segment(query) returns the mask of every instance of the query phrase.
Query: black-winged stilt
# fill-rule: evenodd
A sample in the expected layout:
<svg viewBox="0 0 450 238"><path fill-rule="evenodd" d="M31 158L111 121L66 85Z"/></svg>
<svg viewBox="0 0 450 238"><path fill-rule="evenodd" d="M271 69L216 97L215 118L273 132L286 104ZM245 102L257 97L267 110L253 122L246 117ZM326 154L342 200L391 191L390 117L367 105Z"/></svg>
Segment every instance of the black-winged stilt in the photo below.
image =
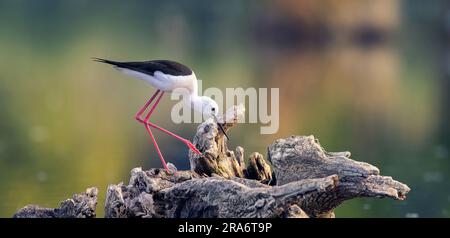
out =
<svg viewBox="0 0 450 238"><path fill-rule="evenodd" d="M171 92L178 88L184 88L188 93L187 97L190 105L195 110L207 116L214 117L217 122L218 126L228 140L229 139L217 118L218 110L218 104L212 99L205 96L198 96L197 87L197 79L194 72L188 67L177 62L166 60L156 60L140 62L120 62L97 58L93 58L95 61L112 65L120 71L126 74L145 81L157 89L153 95L135 115L135 119L144 125L157 151L159 157L165 169L169 171L165 161L150 127L157 129L183 142L194 152L200 155L202 154L190 141L179 136L149 121L151 115L160 101L165 92ZM142 116L149 106L158 95L156 101L144 118Z"/></svg>

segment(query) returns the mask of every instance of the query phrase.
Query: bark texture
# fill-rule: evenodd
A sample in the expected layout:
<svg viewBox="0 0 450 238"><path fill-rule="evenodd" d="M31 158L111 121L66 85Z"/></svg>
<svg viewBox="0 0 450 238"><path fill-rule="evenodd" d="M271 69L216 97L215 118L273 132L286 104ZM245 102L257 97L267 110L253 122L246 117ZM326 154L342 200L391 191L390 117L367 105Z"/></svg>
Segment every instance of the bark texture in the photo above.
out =
<svg viewBox="0 0 450 238"><path fill-rule="evenodd" d="M338 180L335 175L317 179L307 179L290 183L280 186L269 186L253 180L238 178L227 179L219 176L203 177L191 171L180 171L171 175L164 170L154 169L145 172L140 168L134 168L132 172L130 181L128 185L112 185L108 187L105 210L106 216L111 218L130 217L203 218L220 217L224 218L241 217L307 217L296 205L306 196L310 194L327 192L336 188Z"/></svg>
<svg viewBox="0 0 450 238"><path fill-rule="evenodd" d="M223 134L218 128L217 123L214 119L210 118L203 123L197 128L197 132L193 140L193 144L204 154L201 156L196 154L191 151L189 153L191 168L196 173L208 176L217 175L226 178L236 177L263 180L267 182L272 179L272 172L270 167L266 162L261 154L257 153L252 153L249 158L249 164L245 164L244 149L239 146L233 151L228 149L227 142ZM231 107L219 120L219 121L226 132L237 123L240 117L244 114L245 110L243 105Z"/></svg>
<svg viewBox="0 0 450 238"><path fill-rule="evenodd" d="M292 136L285 139L280 139L274 142L268 149L268 157L273 166L277 180L277 185L287 184L291 182L325 177L332 175L338 176L339 182L335 190L326 193L319 196L313 195L306 197L299 205L308 215L315 217L331 217L333 209L346 200L358 197L376 197L381 198L386 197L398 200L402 200L406 199L406 194L411 190L408 186L402 183L398 182L387 176L381 176L378 168L367 163L357 161L350 159L350 152L327 152L322 148L317 139L312 136Z"/></svg>

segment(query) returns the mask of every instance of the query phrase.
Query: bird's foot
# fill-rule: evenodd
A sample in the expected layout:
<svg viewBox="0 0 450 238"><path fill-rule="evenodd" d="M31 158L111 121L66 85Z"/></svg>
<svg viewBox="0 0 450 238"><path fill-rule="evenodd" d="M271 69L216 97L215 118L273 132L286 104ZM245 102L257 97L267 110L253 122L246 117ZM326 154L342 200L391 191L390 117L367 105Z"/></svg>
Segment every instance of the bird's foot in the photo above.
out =
<svg viewBox="0 0 450 238"><path fill-rule="evenodd" d="M185 140L185 141L184 143L194 152L199 155L204 155L195 147L196 146L189 141L190 140Z"/></svg>

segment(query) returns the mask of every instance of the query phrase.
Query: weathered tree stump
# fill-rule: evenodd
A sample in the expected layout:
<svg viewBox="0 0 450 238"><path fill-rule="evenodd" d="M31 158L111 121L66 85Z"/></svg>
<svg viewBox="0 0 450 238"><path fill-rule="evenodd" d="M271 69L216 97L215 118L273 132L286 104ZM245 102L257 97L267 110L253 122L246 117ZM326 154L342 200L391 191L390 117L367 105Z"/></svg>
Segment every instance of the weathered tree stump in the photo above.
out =
<svg viewBox="0 0 450 238"><path fill-rule="evenodd" d="M369 164L351 160L349 152L330 153L325 151L313 136L295 136L285 139L279 139L269 146L268 155L273 167L271 168L260 153L251 153L246 164L243 148L238 146L234 151L229 150L224 136L214 120L210 119L199 125L193 143L204 155L200 156L190 152L191 171L177 171L173 164L171 173L158 169L144 171L139 168L133 169L129 185L111 185L107 190L106 217L161 217L180 218L215 217L334 217L333 209L346 200L358 197L387 197L399 200L404 200L410 189L405 185L394 180L390 177L380 176L377 168ZM243 106L230 108L223 118L223 127L227 131L237 123L239 116L244 113Z"/></svg>
<svg viewBox="0 0 450 238"><path fill-rule="evenodd" d="M169 163L170 172L160 169L152 169L145 171L140 168L133 169L128 184L110 185L107 190L105 206L105 217L112 218L141 217L146 218L194 218L237 217L241 218L264 217L300 218L313 217L334 217L333 210L346 200L358 197L387 197L402 201L410 190L408 186L380 174L379 169L367 163L351 160L349 152L326 152L313 136L295 136L275 141L268 149L268 158L272 166L257 152L251 153L246 162L243 148L239 146L233 151L229 150L226 139L213 119L208 119L198 127L193 143L203 153L202 157L190 151L189 155L191 171L178 171L174 165ZM58 209L40 209L24 207L14 217L62 217ZM238 119L244 112L243 106L234 106L219 120L226 131L237 124ZM69 214L80 214L73 212Z"/></svg>

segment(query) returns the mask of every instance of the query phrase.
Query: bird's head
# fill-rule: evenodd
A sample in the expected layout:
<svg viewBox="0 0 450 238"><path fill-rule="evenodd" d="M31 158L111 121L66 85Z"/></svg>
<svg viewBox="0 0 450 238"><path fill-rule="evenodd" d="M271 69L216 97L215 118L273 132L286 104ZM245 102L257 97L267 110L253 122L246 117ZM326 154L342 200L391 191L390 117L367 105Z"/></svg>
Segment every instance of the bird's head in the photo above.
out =
<svg viewBox="0 0 450 238"><path fill-rule="evenodd" d="M225 132L221 124L218 120L217 116L219 112L219 108L217 103L212 99L211 98L206 96L201 96L203 97L200 97L202 108L202 112L205 118L214 118L219 128L229 141L229 138L227 134Z"/></svg>
<svg viewBox="0 0 450 238"><path fill-rule="evenodd" d="M217 117L218 113L218 105L214 100L209 97L205 96L202 96L201 98L200 96L202 108L202 114L207 118L213 117Z"/></svg>

